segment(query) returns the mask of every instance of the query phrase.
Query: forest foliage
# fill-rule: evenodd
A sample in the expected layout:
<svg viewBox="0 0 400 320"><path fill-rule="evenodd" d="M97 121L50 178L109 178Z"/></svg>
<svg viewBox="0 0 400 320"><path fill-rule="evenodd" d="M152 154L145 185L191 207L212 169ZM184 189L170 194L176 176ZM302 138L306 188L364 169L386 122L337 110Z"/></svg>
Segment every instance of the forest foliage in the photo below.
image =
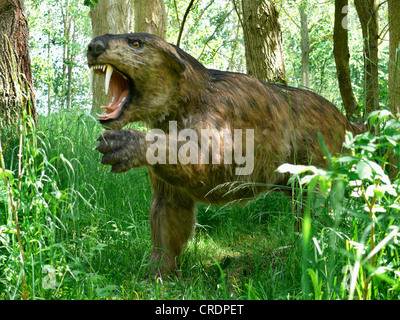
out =
<svg viewBox="0 0 400 320"><path fill-rule="evenodd" d="M72 66L72 100L71 107L79 109L89 109L91 104L88 81L88 69L85 62L86 49L91 37L91 25L88 13L90 8L79 1L27 0L26 4L30 26L30 34L31 52L39 112L47 115L50 91L51 110L55 112L66 107L68 79L66 72L67 67ZM232 0L210 0L208 1L196 1L186 21L182 36L181 47L210 68L246 73L243 32ZM308 0L306 5L310 43L310 89L322 95L341 108L341 99L338 88L335 63L332 51L334 7L334 1L323 1ZM278 1L277 6L279 11L282 33L284 58L288 85L301 86L301 29L299 17L299 5L297 0ZM350 5L348 13L350 60L350 67L356 99L362 103L364 91L363 76L364 69L363 58L363 40L358 17L354 6ZM382 5L379 12L382 28L380 42L380 61L379 68L380 100L382 105L387 105L388 93L388 62L389 48L386 5ZM166 6L168 21L167 41L176 44L182 18L188 5L188 1L166 0Z"/></svg>

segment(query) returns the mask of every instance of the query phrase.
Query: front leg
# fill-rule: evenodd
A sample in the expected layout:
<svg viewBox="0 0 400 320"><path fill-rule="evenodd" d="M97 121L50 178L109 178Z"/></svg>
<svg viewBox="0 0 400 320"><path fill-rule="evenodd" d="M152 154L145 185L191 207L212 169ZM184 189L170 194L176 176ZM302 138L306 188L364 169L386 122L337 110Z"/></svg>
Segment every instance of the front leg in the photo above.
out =
<svg viewBox="0 0 400 320"><path fill-rule="evenodd" d="M109 130L102 133L97 140L100 144L94 149L103 154L101 162L103 164L112 166L111 172L118 173L126 172L132 168L147 165L146 156L147 145L146 138L146 134L138 130Z"/></svg>
<svg viewBox="0 0 400 320"><path fill-rule="evenodd" d="M161 180L149 169L149 176L151 183L153 193L150 211L150 219L152 246L150 261L152 264L150 274L162 276L166 274L175 273L177 266L177 258L182 252L193 233L195 226L196 219L194 202L187 193L180 189L170 185Z"/></svg>

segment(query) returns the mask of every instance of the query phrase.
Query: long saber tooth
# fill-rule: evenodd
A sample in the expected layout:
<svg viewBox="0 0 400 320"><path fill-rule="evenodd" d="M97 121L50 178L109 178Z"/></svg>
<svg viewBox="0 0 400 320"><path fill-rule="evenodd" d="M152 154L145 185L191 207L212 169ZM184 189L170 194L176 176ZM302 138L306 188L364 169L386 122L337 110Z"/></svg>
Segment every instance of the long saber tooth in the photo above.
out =
<svg viewBox="0 0 400 320"><path fill-rule="evenodd" d="M107 68L105 82L105 93L108 94L109 90L109 88L111 77L113 73L114 70L112 66L111 65L107 65Z"/></svg>

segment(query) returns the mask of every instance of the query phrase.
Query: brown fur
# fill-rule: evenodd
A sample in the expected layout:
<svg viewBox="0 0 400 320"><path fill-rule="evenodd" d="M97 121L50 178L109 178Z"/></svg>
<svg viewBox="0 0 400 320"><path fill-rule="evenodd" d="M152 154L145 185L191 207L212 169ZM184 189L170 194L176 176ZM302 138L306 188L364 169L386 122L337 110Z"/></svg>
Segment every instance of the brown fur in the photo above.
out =
<svg viewBox="0 0 400 320"><path fill-rule="evenodd" d="M252 196L272 188L287 185L288 176L275 172L278 166L285 163L326 166L325 156L319 146L317 134L321 133L328 149L332 154L341 152L346 130L357 134L363 129L348 121L334 105L322 97L310 91L263 82L248 75L207 69L187 53L155 36L147 34L128 34L124 35L106 35L94 39L89 46L88 59L89 66L109 64L130 78L130 97L118 116L101 122L109 130L100 135L98 150L104 155L101 163L112 166L112 171L117 173L124 172L132 168L147 165L153 192L150 214L153 251L150 259L158 264L160 273L176 270L175 258L180 254L195 227L195 202L219 203ZM191 128L198 132L202 129L211 128L220 131L224 129L255 129L255 166L252 174L238 177L235 173L235 164L204 165L159 164L148 166L145 154L149 145L143 132L136 130L121 130L127 123L139 121L147 123L150 128L159 128L168 133L168 122L177 121L178 129ZM228 192L232 185L226 182L249 182L246 188L239 188L234 192ZM136 40L140 41L140 48L133 48L132 43Z"/></svg>

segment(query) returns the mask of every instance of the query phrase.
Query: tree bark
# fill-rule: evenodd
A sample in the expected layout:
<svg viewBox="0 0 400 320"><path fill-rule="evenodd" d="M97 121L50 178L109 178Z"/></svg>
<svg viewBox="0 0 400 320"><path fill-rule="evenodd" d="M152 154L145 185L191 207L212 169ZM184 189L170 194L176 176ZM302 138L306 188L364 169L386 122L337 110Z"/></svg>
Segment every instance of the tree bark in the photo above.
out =
<svg viewBox="0 0 400 320"><path fill-rule="evenodd" d="M399 118L400 116L400 45L400 30L399 26L400 16L400 2L397 0L388 0L388 7L389 27L390 41L389 48L390 52L389 63L389 105L392 113ZM391 153L389 158L390 166L390 178L394 181L398 175L399 167L399 157Z"/></svg>
<svg viewBox="0 0 400 320"><path fill-rule="evenodd" d="M70 5L69 0L66 0L65 7L65 12L64 9L64 3L60 3L60 8L62 15L64 27L63 56L63 65L62 69L63 71L62 75L61 104L61 109L63 110L65 106L66 91L67 73L67 66L66 62L68 58L67 57L68 54L67 51L69 47L70 27L71 22L70 15L70 11L69 9Z"/></svg>
<svg viewBox="0 0 400 320"><path fill-rule="evenodd" d="M90 16L92 24L93 37L94 37L109 33L114 34L128 33L133 31L133 27L134 23L133 18L133 0L99 0L95 7L90 9ZM93 96L92 113L100 112L100 106L107 105L108 99L104 91L104 77L95 74L93 84Z"/></svg>
<svg viewBox="0 0 400 320"><path fill-rule="evenodd" d="M165 39L167 32L167 25L168 25L166 12L165 7L164 0L134 0L135 20L135 32L142 32L154 34L161 37Z"/></svg>
<svg viewBox="0 0 400 320"><path fill-rule="evenodd" d="M75 25L75 21L73 20L71 21L70 32L67 44L67 60L68 68L67 66L68 72L67 93L67 109L71 109L72 105L72 85L74 58L71 46L75 42L76 34ZM72 35L71 32L71 28L72 30Z"/></svg>
<svg viewBox="0 0 400 320"><path fill-rule="evenodd" d="M379 26L378 17L378 0L356 0L354 1L361 24L364 41L364 84L366 101L366 111L369 113L375 110L379 109L379 102L378 61L379 63L378 54Z"/></svg>
<svg viewBox="0 0 400 320"><path fill-rule="evenodd" d="M25 12L23 0L1 0L0 3L0 125L13 123L19 118L23 109L37 122L36 109L29 50L29 30Z"/></svg>
<svg viewBox="0 0 400 320"><path fill-rule="evenodd" d="M92 23L93 37L99 36L108 33L113 33L117 34L122 33L132 32L134 23L133 18L133 0L99 0L95 7L90 9L90 15Z"/></svg>
<svg viewBox="0 0 400 320"><path fill-rule="evenodd" d="M393 114L397 114L400 113L400 29L399 25L400 17L400 1L396 0L388 0L389 16L390 49L389 68L389 102L390 108Z"/></svg>
<svg viewBox="0 0 400 320"><path fill-rule="evenodd" d="M351 80L350 68L349 66L350 54L348 44L348 28L347 24L348 4L348 0L335 0L335 12L334 35L334 47L333 52L335 59L339 87L343 103L346 113L346 117L349 119L355 118L358 107L359 107L356 99L354 93Z"/></svg>
<svg viewBox="0 0 400 320"><path fill-rule="evenodd" d="M279 22L279 15L274 3L274 1L262 0L242 0L243 16L243 23L247 69L248 74L252 75L262 80L275 83L286 83L286 76L282 48L282 39L281 28Z"/></svg>
<svg viewBox="0 0 400 320"><path fill-rule="evenodd" d="M47 99L48 117L51 113L51 95L52 87L51 82L48 78L47 80L48 82L47 86L48 94ZM50 65L51 59L50 48L51 50L51 35L50 30L47 30L47 61L48 65ZM51 16L51 12L49 9L48 14L48 23L50 26Z"/></svg>
<svg viewBox="0 0 400 320"><path fill-rule="evenodd" d="M302 49L302 68L301 85L306 88L310 88L309 68L310 46L309 38L308 21L308 17L306 11L306 6L304 2L300 6L301 29Z"/></svg>

